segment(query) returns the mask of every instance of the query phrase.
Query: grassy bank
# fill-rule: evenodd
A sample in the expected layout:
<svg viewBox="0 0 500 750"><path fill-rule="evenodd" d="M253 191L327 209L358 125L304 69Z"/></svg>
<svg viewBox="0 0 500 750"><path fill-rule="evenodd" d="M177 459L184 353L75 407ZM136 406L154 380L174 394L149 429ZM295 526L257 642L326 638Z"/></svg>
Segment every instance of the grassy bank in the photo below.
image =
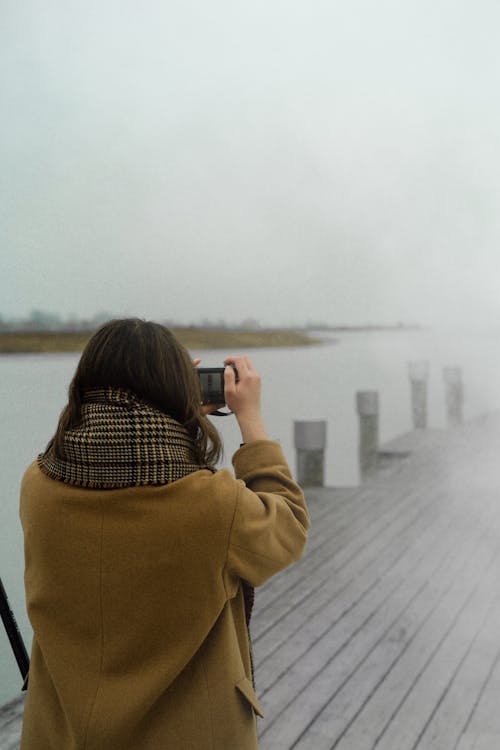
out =
<svg viewBox="0 0 500 750"><path fill-rule="evenodd" d="M222 329L207 329L191 327L187 328L171 328L179 340L191 351L207 349L223 349L230 353L238 353L250 348L263 347L293 347L313 344L319 342L299 331L279 329L273 330L258 330L254 331ZM93 332L84 331L40 332L0 332L0 353L61 352L80 352L91 336Z"/></svg>

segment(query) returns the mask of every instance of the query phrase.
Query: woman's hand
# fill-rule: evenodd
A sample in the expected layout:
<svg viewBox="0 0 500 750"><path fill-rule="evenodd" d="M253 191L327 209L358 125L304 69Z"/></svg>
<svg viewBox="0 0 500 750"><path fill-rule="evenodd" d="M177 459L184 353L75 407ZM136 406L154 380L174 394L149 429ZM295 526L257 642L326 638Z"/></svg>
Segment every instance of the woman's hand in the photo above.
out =
<svg viewBox="0 0 500 750"><path fill-rule="evenodd" d="M224 379L225 399L227 405L235 415L238 421L244 442L261 439L269 439L266 431L261 413L261 379L248 356L227 357L224 361L225 366ZM238 374L237 380L232 365L235 367Z"/></svg>

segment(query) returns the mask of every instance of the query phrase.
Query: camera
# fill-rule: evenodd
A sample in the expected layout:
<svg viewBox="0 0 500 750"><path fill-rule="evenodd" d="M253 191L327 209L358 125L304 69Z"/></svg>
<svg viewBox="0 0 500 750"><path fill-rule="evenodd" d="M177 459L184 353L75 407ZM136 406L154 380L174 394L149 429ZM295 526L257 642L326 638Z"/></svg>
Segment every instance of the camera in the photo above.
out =
<svg viewBox="0 0 500 750"><path fill-rule="evenodd" d="M224 375L225 367L198 367L197 370L199 376L202 395L202 402L204 405L221 404L225 404L224 385ZM238 375L235 367L231 365L235 373L236 381L238 381Z"/></svg>

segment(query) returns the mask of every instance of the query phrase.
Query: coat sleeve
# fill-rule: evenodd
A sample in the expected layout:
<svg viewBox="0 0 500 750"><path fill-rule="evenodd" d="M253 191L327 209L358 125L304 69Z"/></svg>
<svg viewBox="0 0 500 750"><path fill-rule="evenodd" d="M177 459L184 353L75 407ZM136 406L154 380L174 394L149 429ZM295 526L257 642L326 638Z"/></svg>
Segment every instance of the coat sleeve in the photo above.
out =
<svg viewBox="0 0 500 750"><path fill-rule="evenodd" d="M269 578L301 557L305 546L310 520L303 492L293 480L281 447L278 443L268 440L260 440L244 445L233 457L233 464L238 481L234 516L229 536L227 570L230 575L245 579L251 586L259 586Z"/></svg>

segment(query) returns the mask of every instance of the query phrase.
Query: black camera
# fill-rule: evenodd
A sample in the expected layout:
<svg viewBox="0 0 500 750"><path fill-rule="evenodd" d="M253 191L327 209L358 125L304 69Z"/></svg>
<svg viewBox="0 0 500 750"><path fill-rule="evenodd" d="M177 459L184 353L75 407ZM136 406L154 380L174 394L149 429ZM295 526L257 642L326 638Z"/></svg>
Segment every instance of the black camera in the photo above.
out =
<svg viewBox="0 0 500 750"><path fill-rule="evenodd" d="M202 403L205 405L225 404L224 385L224 375L225 367L198 367L197 370L199 376L202 395ZM237 369L232 365L237 380L238 381Z"/></svg>

